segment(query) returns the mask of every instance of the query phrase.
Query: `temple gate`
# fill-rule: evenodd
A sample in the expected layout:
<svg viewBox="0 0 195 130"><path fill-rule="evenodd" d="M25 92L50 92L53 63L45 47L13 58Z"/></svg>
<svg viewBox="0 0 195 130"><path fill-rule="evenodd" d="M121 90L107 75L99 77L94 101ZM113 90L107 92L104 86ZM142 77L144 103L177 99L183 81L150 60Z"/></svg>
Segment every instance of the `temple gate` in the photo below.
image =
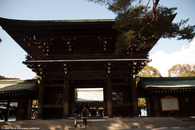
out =
<svg viewBox="0 0 195 130"><path fill-rule="evenodd" d="M118 32L112 29L115 20L80 20L48 21L17 20L13 20L0 18L0 23L4 30L28 53L26 59L23 63L38 75L41 76L38 98L39 102L39 106L38 110L40 119L61 118L67 119L71 114L71 107L75 99L75 88L82 88L83 86L91 88L96 88L100 87L103 88L104 98L104 115L109 117L118 116L138 116L137 92L136 88L135 75L148 63L148 53L152 47L145 48L138 51L136 45L128 49L118 56L114 54L116 48L115 44L117 40ZM158 39L148 38L144 43L151 42L154 46Z"/></svg>

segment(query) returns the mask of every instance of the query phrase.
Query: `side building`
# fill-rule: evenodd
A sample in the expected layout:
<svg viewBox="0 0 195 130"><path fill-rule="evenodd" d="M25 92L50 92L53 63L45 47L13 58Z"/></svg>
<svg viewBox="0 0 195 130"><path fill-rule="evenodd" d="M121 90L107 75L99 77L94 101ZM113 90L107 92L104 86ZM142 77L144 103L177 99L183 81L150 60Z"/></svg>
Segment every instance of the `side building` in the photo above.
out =
<svg viewBox="0 0 195 130"><path fill-rule="evenodd" d="M147 112L148 116L157 117L171 117L169 116L176 117L186 117L195 116L195 87L195 77L141 77L137 87L138 89L138 97L142 97L146 98L147 104Z"/></svg>
<svg viewBox="0 0 195 130"><path fill-rule="evenodd" d="M32 105L32 101L38 99L38 90L39 85L37 81L38 80L0 80L0 110L3 114L4 120L8 122L8 118L12 116L11 115L15 118L16 116L16 120L31 119ZM15 105L12 105L13 104Z"/></svg>

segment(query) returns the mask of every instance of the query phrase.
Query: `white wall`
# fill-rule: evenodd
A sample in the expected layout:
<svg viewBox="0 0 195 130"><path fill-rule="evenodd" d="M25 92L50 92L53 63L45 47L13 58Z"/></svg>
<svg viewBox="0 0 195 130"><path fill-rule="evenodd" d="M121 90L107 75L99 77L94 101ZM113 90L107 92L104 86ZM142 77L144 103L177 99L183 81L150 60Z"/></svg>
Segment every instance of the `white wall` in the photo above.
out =
<svg viewBox="0 0 195 130"><path fill-rule="evenodd" d="M91 101L103 101L103 90L84 90L81 89L77 90L78 94L78 101L82 101L84 100Z"/></svg>

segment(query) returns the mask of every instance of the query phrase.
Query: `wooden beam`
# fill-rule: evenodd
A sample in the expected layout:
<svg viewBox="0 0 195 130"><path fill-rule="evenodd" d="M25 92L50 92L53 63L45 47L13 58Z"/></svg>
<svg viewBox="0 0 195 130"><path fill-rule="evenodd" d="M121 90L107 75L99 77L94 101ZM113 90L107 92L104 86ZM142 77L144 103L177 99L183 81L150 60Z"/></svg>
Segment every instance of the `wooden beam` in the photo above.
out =
<svg viewBox="0 0 195 130"><path fill-rule="evenodd" d="M43 108L63 108L63 105L43 105Z"/></svg>

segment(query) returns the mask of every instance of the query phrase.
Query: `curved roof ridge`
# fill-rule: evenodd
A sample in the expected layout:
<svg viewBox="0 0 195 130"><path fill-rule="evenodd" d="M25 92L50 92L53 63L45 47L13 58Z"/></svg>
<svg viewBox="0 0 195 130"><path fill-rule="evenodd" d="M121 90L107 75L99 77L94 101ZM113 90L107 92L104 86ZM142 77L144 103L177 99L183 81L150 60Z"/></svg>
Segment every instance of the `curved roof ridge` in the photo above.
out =
<svg viewBox="0 0 195 130"><path fill-rule="evenodd" d="M13 19L6 18L0 17L0 21L11 21L15 22L13 21L18 22L22 22L20 21L27 22L106 22L115 21L115 19L80 19L76 20L78 19L73 20L75 19L71 20L27 20Z"/></svg>

